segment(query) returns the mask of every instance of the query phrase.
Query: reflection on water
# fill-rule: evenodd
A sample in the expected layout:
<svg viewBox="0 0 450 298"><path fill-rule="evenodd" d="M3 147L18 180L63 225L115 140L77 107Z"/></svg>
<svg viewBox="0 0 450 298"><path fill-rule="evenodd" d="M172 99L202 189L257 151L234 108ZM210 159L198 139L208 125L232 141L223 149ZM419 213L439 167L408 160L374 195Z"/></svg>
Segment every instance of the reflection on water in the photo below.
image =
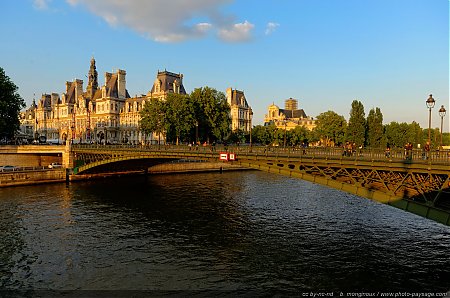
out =
<svg viewBox="0 0 450 298"><path fill-rule="evenodd" d="M276 292L282 290L292 294L301 291L345 291L355 290L378 291L446 291L450 289L450 231L448 227L387 206L303 181L259 172L234 172L225 174L207 173L132 177L86 182L0 189L0 289L138 289L161 290L207 290Z"/></svg>

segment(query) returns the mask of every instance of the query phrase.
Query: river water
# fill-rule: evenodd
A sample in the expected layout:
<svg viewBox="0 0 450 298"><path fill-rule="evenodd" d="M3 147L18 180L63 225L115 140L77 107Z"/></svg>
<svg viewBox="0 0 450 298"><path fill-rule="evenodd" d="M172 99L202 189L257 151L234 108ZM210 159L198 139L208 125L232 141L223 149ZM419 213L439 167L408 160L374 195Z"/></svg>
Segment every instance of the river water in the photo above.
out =
<svg viewBox="0 0 450 298"><path fill-rule="evenodd" d="M0 289L105 290L197 291L210 290L229 294L250 293L285 293L294 295L304 292L374 291L445 292L450 289L450 228L394 208L301 180L255 171L239 172L180 174L129 177L64 184L54 184L0 189Z"/></svg>

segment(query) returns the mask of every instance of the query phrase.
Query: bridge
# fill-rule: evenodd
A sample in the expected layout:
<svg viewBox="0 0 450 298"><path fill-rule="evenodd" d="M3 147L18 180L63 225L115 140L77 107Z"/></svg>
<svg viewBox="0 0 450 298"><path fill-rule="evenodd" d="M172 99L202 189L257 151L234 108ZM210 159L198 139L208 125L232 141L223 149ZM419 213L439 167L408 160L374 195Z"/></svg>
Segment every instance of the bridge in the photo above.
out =
<svg viewBox="0 0 450 298"><path fill-rule="evenodd" d="M387 154L382 150L358 150L354 152L344 152L342 148L305 148L289 149L269 147L212 147L162 146L84 145L73 145L69 150L73 160L73 174L78 175L107 172L128 171L147 171L151 166L176 160L193 160L218 161L220 152L227 159L235 156L234 160L224 161L255 169L298 178L337 189L402 209L450 226L450 152L431 152L427 157L420 151L393 150Z"/></svg>

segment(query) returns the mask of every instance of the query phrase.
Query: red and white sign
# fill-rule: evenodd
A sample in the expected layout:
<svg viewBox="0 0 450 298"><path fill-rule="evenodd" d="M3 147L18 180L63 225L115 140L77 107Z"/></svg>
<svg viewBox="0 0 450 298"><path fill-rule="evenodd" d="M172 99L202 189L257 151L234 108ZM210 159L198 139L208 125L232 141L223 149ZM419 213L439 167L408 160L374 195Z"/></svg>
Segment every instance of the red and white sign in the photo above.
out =
<svg viewBox="0 0 450 298"><path fill-rule="evenodd" d="M228 160L228 153L224 152L226 153L221 152L219 155L219 160L229 161Z"/></svg>
<svg viewBox="0 0 450 298"><path fill-rule="evenodd" d="M228 161L235 161L236 159L236 155L233 153L221 152L219 155L219 160Z"/></svg>

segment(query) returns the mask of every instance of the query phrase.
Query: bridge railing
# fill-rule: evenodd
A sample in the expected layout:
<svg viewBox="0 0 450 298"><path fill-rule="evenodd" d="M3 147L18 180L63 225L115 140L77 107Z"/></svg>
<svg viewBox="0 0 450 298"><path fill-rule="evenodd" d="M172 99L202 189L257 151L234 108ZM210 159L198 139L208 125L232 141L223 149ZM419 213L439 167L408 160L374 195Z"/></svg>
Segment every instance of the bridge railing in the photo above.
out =
<svg viewBox="0 0 450 298"><path fill-rule="evenodd" d="M383 149L358 148L350 150L347 150L341 147L294 147L250 146L246 145L236 146L213 145L203 146L173 145L121 145L81 144L73 145L73 149L92 149L102 151L161 151L184 152L198 153L225 152L232 152L238 155L243 154L249 156L258 156L263 155L268 156L291 157L311 157L335 159L340 159L398 161L404 161L414 163L429 163L450 164L450 150L434 150L429 152L418 149L406 150L398 148L394 148L388 151Z"/></svg>

